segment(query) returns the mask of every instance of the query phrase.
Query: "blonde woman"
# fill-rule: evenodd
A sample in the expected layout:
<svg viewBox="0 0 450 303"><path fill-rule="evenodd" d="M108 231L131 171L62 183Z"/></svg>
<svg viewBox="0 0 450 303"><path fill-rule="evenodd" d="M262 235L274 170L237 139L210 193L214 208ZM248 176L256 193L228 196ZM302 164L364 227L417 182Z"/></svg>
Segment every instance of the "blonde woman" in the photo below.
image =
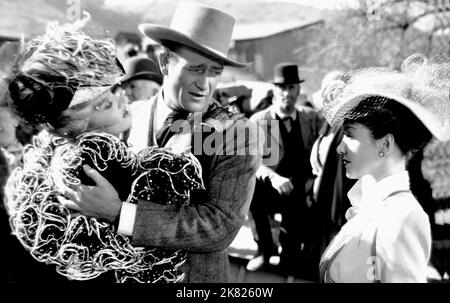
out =
<svg viewBox="0 0 450 303"><path fill-rule="evenodd" d="M192 155L180 155L158 148L148 148L135 156L119 138L120 134L131 127L131 117L126 107L127 101L124 94L113 94L124 72L117 60L113 40L88 36L82 30L88 18L72 24L63 25L51 24L45 34L28 42L8 86L16 113L29 123L43 127L44 131L34 138L32 145L28 146L24 158L24 167L13 172L6 189L9 215L13 232L25 248L37 261L55 265L58 273L74 280L90 280L113 271L117 282L171 283L183 280L184 272L179 268L185 261L187 255L184 251L136 247L132 246L129 237L116 233L117 227L104 220L84 216L70 210L59 201L81 183L94 185L98 182L98 176L102 175L110 181L120 199L134 204L138 198L164 204L181 205L188 202L191 190L202 190L201 167Z"/></svg>

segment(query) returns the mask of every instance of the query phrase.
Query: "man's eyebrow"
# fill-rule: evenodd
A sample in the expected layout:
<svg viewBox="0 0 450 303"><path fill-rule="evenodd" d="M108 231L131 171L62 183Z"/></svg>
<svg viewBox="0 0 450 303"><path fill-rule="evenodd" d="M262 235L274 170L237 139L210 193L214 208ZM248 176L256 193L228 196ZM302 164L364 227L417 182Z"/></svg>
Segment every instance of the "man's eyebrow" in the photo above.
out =
<svg viewBox="0 0 450 303"><path fill-rule="evenodd" d="M200 64L195 65L197 64L192 64L188 67L191 68L201 68L206 67L206 64L202 63Z"/></svg>
<svg viewBox="0 0 450 303"><path fill-rule="evenodd" d="M190 65L188 68L196 69L197 68L207 68L207 64L203 63L199 64L196 64L198 65L194 64ZM211 66L211 69L218 70L223 70L224 68L224 66Z"/></svg>

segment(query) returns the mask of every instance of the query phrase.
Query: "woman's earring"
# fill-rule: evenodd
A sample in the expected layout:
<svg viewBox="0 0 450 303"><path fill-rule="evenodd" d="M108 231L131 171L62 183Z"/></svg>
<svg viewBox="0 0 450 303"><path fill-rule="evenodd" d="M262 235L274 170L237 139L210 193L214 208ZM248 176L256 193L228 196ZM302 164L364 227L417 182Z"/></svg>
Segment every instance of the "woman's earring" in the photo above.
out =
<svg viewBox="0 0 450 303"><path fill-rule="evenodd" d="M384 153L381 151L378 153L379 157L384 157Z"/></svg>
<svg viewBox="0 0 450 303"><path fill-rule="evenodd" d="M99 107L98 105L93 108L97 111L99 111L100 107L100 105Z"/></svg>

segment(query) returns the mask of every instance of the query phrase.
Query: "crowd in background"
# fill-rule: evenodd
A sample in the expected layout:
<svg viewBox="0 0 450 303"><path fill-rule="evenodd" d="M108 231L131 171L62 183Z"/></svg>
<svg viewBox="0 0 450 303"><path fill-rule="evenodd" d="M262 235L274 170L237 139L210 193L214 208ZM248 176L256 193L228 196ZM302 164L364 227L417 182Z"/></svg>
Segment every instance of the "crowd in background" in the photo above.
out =
<svg viewBox="0 0 450 303"><path fill-rule="evenodd" d="M341 127L332 127L321 116L320 92L314 96L314 101L300 100L301 83L309 79L299 79L301 67L294 64L280 64L274 69L273 88L258 94L264 96L252 107L250 101L257 93L254 88L239 84L229 84L215 91L214 96L222 105L235 107L249 118L258 121L270 118L270 112L285 95L289 97L294 114L287 124L280 124L286 152L275 169L279 176L259 175L250 209L249 220L253 220L255 227L253 231L259 250L247 266L247 270L267 270L318 282L318 270L320 257L328 245L346 221L345 214L350 205L346 194L355 182L346 177L341 155L335 150L342 139L343 131ZM430 218L433 240L429 281L449 280L450 267L450 141L444 142L432 141L422 152L415 155L407 164L411 182L411 189ZM124 92L130 102L149 99L158 93L163 81L158 62L159 49L154 45L143 50L135 45L125 50L122 56L126 77L116 89ZM3 191L8 175L17 167L22 165L22 151L38 131L20 122L8 108L7 94L2 94L0 102L0 171L0 196L3 201ZM10 234L7 213L2 205L2 238L7 238L7 246L1 251L8 254L9 258L21 261L5 263L22 265L9 267L7 278L10 282L33 277L30 273L34 271L46 272L48 268L29 257ZM331 71L323 80L322 87L326 87L329 81L339 79L345 80L346 72ZM280 234L274 239L275 214L281 214L281 224L277 228ZM274 256L279 256L281 261L273 262ZM306 127L310 131L308 135L304 135ZM126 141L128 134L124 133L122 138Z"/></svg>

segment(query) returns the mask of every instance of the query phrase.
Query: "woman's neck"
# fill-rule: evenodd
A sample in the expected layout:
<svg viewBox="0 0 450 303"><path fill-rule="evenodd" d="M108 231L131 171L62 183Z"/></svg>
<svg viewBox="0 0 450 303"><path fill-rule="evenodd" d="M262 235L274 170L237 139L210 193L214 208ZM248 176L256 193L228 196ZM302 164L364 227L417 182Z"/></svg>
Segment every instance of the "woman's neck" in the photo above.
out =
<svg viewBox="0 0 450 303"><path fill-rule="evenodd" d="M403 156L399 157L389 157L385 158L379 167L379 169L372 174L376 181L378 182L383 179L389 176L394 175L403 171L406 169L406 156Z"/></svg>
<svg viewBox="0 0 450 303"><path fill-rule="evenodd" d="M6 150L12 150L17 149L17 148L22 146L18 140L16 139L15 141L11 143L6 145L2 145L2 147Z"/></svg>

